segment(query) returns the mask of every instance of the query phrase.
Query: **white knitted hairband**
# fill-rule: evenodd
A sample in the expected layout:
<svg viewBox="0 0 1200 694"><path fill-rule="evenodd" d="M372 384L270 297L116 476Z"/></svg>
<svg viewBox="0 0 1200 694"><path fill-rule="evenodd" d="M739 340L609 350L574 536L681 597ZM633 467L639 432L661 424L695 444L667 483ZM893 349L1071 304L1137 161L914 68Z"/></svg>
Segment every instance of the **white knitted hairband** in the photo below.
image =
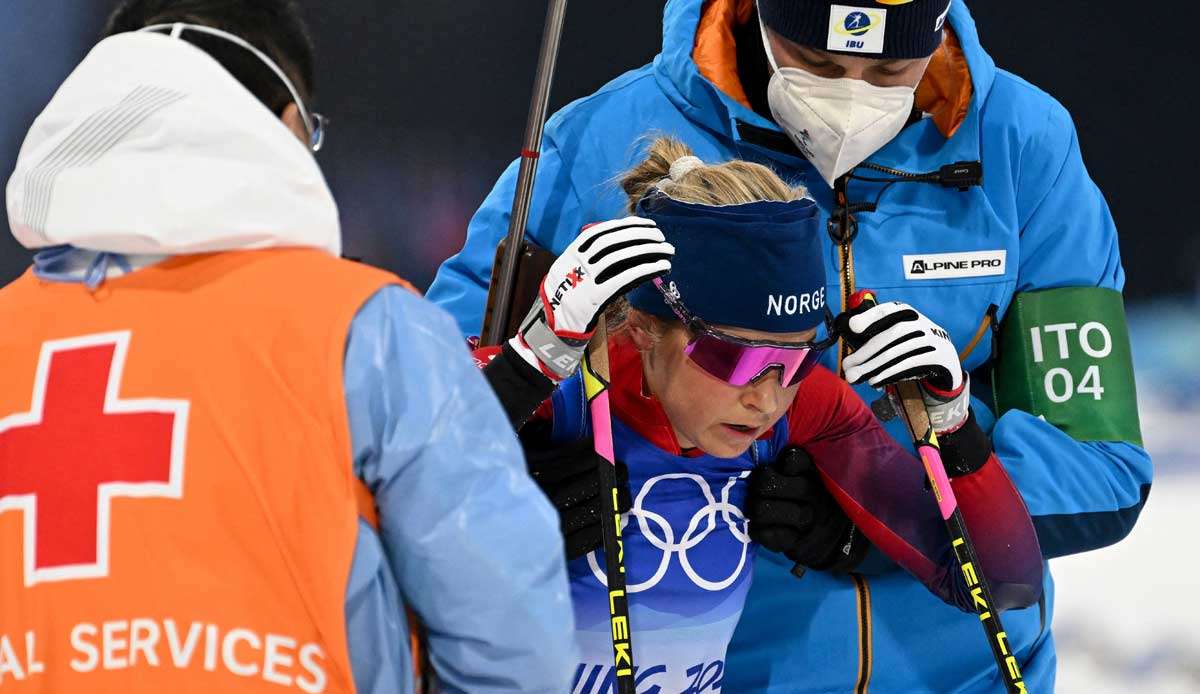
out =
<svg viewBox="0 0 1200 694"><path fill-rule="evenodd" d="M671 165L669 171L669 178L673 181L678 181L689 172L705 165L701 159L692 155L686 155L675 160Z"/></svg>

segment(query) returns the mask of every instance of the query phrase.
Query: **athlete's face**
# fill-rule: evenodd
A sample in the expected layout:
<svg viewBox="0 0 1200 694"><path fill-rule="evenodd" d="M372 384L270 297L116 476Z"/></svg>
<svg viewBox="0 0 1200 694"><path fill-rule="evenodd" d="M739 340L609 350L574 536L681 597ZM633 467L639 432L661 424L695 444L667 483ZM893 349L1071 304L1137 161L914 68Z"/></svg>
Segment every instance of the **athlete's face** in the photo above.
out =
<svg viewBox="0 0 1200 694"><path fill-rule="evenodd" d="M838 54L798 44L785 38L768 28L767 34L775 60L780 67L798 68L821 77L858 79L879 87L902 86L918 86L932 57L912 59L893 59L885 60Z"/></svg>
<svg viewBox="0 0 1200 694"><path fill-rule="evenodd" d="M776 368L754 382L740 387L730 385L710 375L683 354L689 337L682 325L674 323L654 342L641 352L646 386L657 398L668 416L679 444L683 448L697 447L714 456L730 458L743 454L752 443L785 414L795 397L798 386L783 387ZM777 333L718 327L722 332L741 338L787 342L805 342L814 339L816 330L794 333Z"/></svg>

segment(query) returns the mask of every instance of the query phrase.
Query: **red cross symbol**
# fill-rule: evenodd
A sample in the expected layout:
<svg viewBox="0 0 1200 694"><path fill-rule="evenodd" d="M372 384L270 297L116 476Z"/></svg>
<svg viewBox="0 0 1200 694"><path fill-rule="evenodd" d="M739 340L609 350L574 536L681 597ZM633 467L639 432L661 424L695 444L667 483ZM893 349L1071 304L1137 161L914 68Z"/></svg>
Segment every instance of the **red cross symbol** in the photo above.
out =
<svg viewBox="0 0 1200 694"><path fill-rule="evenodd" d="M26 587L42 582L105 577L109 568L109 529L114 497L182 497L184 455L189 404L186 400L147 399L123 400L118 395L131 334L127 331L44 342L36 371L31 410L0 418L0 514L15 509L24 513L24 562Z"/></svg>

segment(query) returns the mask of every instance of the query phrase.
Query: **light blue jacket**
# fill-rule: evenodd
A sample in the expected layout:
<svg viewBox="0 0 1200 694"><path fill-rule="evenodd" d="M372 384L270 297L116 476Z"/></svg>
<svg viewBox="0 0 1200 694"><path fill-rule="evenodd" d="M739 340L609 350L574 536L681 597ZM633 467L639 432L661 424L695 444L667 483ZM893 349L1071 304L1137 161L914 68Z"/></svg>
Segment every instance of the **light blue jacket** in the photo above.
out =
<svg viewBox="0 0 1200 694"><path fill-rule="evenodd" d="M375 293L358 311L347 334L344 381L355 473L373 493L381 521L378 532L361 519L344 605L352 672L358 694L410 694L414 679L405 606L419 614L428 633L428 648L443 691L468 693L531 692L558 694L567 690L577 657L572 639L573 619L557 514L527 474L518 442L494 395L474 365L452 320L444 312L400 286L388 286ZM137 271L124 256L59 247L42 251L35 257L35 270L42 279L98 283L113 269Z"/></svg>
<svg viewBox="0 0 1200 694"><path fill-rule="evenodd" d="M1067 286L1122 288L1124 282L1115 227L1104 198L1087 174L1070 114L1048 94L996 66L982 47L966 5L955 0L948 18L968 61L974 91L964 123L947 139L928 118L910 125L869 161L913 172L928 172L958 161L982 161L984 184L964 192L929 184L896 184L882 192L877 212L860 214L853 259L857 287L876 289L882 299L910 302L948 331L960 351L970 342L993 304L1002 320L1015 293ZM858 581L812 573L798 584L781 564L760 558L743 618L730 653L724 685L726 691L852 691L865 669L876 691L982 691L1000 688L980 627L914 586L913 578L892 571ZM528 229L532 241L560 253L584 224L625 215L627 201L614 179L644 158L646 134L680 137L706 162L739 158L766 164L792 182L806 184L826 215L832 206L832 190L792 148L774 148L761 132L784 138L778 126L728 97L700 74L691 56L703 0L669 0L664 13L664 48L651 64L625 74L555 114L547 123ZM1148 495L1152 474L1151 460L1140 446L1124 441L1077 441L1045 422L1015 409L997 419L988 405L976 398L974 406L1008 472L1025 499L1047 559L1116 543L1130 531ZM453 313L464 333L479 332L495 247L507 229L517 170L515 161L504 173L470 223L465 247L443 265L427 296ZM1055 658L1049 628L1054 587L1047 570L1044 604L1004 616L1033 692L1052 688ZM1002 250L1008 255L1004 275L916 281L905 279L903 255ZM826 238L828 296L840 297L838 248ZM993 356L986 339L964 359L968 371L987 366ZM882 186L853 181L850 201L873 202ZM908 440L894 420L888 428L902 442ZM878 393L860 387L859 394L872 401ZM825 365L836 368L832 352Z"/></svg>

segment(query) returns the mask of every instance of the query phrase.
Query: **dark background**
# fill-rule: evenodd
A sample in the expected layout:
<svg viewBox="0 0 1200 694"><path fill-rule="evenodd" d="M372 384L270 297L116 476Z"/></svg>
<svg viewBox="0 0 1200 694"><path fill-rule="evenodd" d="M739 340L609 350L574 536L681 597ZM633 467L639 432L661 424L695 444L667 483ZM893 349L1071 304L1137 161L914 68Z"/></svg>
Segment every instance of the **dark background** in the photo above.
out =
<svg viewBox="0 0 1200 694"><path fill-rule="evenodd" d="M545 8L541 0L398 2L394 0L304 1L318 49L317 109L333 119L327 147L319 157L341 209L346 252L399 272L424 289L442 260L460 248L468 218L520 147ZM1058 97L1074 115L1088 168L1108 199L1118 225L1127 277L1126 295L1133 303L1168 295L1191 301L1198 291L1193 171L1198 152L1195 95L1200 67L1192 34L1197 12L1186 2L1167 13L1083 0L970 2L985 46L997 62ZM113 0L0 0L0 180L8 180L24 133L57 86L94 42ZM660 45L662 0L571 0L551 108L587 94L620 73L651 60ZM0 230L0 285L28 265L29 255Z"/></svg>

